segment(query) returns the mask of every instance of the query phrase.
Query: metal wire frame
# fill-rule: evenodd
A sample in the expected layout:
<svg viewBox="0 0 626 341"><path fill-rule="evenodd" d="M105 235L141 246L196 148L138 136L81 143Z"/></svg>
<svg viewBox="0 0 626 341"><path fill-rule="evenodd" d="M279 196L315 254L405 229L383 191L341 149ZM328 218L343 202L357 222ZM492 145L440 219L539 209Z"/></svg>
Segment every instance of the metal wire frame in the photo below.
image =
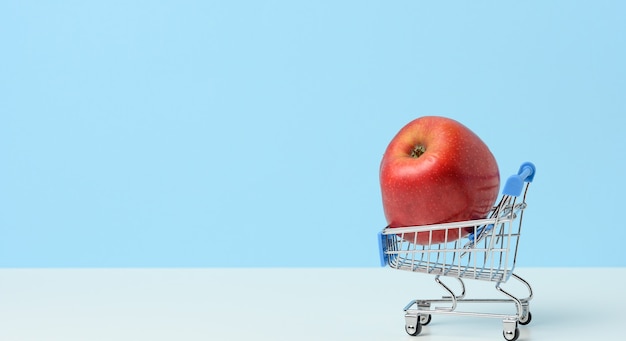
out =
<svg viewBox="0 0 626 341"><path fill-rule="evenodd" d="M527 183L520 201L516 196L503 195L498 203L492 210L488 218L484 219L441 224L384 229L382 233L385 237L385 252L387 256L389 266L396 269L452 277L473 279L496 282L506 282L511 275L515 266L524 210L526 206L526 193L529 185ZM421 245L416 243L418 233L429 233L429 241L433 241L432 234L436 231L445 231L445 241L441 243L432 243ZM468 239L459 239L452 241L448 241L449 231L457 229L458 235L462 235L464 231L471 229Z"/></svg>

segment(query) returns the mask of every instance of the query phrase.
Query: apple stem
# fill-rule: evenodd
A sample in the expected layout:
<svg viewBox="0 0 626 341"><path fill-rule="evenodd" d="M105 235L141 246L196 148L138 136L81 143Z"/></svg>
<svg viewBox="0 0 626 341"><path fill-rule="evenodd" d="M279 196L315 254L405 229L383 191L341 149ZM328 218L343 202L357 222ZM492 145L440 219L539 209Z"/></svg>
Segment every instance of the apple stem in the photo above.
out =
<svg viewBox="0 0 626 341"><path fill-rule="evenodd" d="M421 155L425 153L426 149L423 145L416 145L411 152L411 155L409 155L413 158L419 158Z"/></svg>

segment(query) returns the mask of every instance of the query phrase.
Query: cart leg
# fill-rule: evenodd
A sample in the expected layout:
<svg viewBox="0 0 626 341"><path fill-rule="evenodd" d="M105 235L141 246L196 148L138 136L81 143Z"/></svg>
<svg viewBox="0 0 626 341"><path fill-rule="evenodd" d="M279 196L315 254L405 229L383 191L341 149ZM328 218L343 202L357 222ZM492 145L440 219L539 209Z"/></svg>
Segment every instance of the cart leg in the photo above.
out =
<svg viewBox="0 0 626 341"><path fill-rule="evenodd" d="M522 301L510 293L506 291L500 286L500 282L499 281L496 285L496 289L510 298L515 304L517 311L517 317L515 321L516 321L517 324L517 318L521 318L524 314L524 310L523 306Z"/></svg>
<svg viewBox="0 0 626 341"><path fill-rule="evenodd" d="M514 273L510 275L511 276L525 285L529 293L529 294L526 298L520 299L523 301L530 301L533 297L533 292L532 288L528 282L521 277Z"/></svg>
<svg viewBox="0 0 626 341"><path fill-rule="evenodd" d="M526 325L530 323L532 318L532 314L529 310L529 305L528 301L522 301L522 315L520 315L519 319L519 323L523 325Z"/></svg>
<svg viewBox="0 0 626 341"><path fill-rule="evenodd" d="M516 306L517 310L517 314L518 320L520 325L528 325L531 321L532 317L529 306L529 302L533 297L533 293L532 288L528 282L516 274L512 274L512 278L513 278L525 285L528 291L528 296L524 298L519 298L506 291L501 287L501 283L497 283L496 286L497 290L501 292L507 296L512 299Z"/></svg>
<svg viewBox="0 0 626 341"><path fill-rule="evenodd" d="M440 280L440 276L438 274L435 278L436 283L443 287L450 295L451 296L443 296L442 298L446 299L448 298L456 300L460 300L464 298L466 293L466 290L465 285L462 279L460 278L455 278L458 280L461 287L461 294L459 295L455 295L455 293L446 285Z"/></svg>
<svg viewBox="0 0 626 341"><path fill-rule="evenodd" d="M529 310L529 302L533 297L533 292L532 288L528 282L521 277L513 273L511 276L520 282L525 285L529 293L527 297L519 299L521 303L522 307L522 311L519 317L519 323L523 325L527 325L531 322L532 316Z"/></svg>
<svg viewBox="0 0 626 341"><path fill-rule="evenodd" d="M440 285L445 291L450 294L446 296L442 296L442 299L450 300L452 306L448 308L443 308L437 307L436 309L442 310L453 311L457 308L457 301L463 299L465 295L465 287L464 283L461 278L457 278L461 286L462 291L460 295L456 295L447 285L440 280L440 276L438 274L435 278L436 283Z"/></svg>

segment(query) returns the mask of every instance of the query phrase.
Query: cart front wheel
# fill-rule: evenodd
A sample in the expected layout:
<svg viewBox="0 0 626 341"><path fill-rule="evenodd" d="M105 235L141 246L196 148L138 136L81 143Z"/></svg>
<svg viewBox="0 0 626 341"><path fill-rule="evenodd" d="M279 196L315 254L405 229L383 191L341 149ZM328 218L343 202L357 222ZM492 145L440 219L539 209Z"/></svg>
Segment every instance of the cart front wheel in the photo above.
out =
<svg viewBox="0 0 626 341"><path fill-rule="evenodd" d="M515 328L514 332L510 332L504 331L503 334L504 338L508 341L514 341L518 339L520 335L519 329L517 328Z"/></svg>
<svg viewBox="0 0 626 341"><path fill-rule="evenodd" d="M427 325L431 322L432 318L432 315L430 314L426 314L424 315L420 315L419 321L421 325Z"/></svg>
<svg viewBox="0 0 626 341"><path fill-rule="evenodd" d="M420 334L422 329L422 325L419 321L414 325L405 325L405 330L407 333L408 334L412 336L416 336Z"/></svg>

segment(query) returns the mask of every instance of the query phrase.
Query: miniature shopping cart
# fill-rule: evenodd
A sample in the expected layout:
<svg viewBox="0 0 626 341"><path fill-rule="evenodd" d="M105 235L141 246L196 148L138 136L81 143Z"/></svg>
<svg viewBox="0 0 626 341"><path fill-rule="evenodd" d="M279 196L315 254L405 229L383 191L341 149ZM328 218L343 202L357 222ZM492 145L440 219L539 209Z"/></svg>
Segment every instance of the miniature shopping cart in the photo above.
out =
<svg viewBox="0 0 626 341"><path fill-rule="evenodd" d="M379 234L381 265L397 269L434 275L436 283L440 285L448 295L435 299L418 299L410 301L405 308L405 329L408 334L414 336L420 334L422 327L431 321L431 315L438 314L499 318L503 320L503 335L506 340L513 341L519 337L518 324L525 325L531 322L529 303L533 295L531 285L519 276L513 273L521 230L523 213L526 207L526 192L535 175L535 166L528 162L522 164L518 173L508 178L499 202L491 211L486 219L474 220L449 223L384 229ZM504 294L507 298L485 299L465 299L465 285L462 279L470 279L493 282L498 292ZM516 309L514 314L505 314L463 311L457 310L457 304L466 303L513 303ZM523 284L528 289L528 296L519 298L502 288L501 284L507 282L511 277ZM457 294L441 280L441 276L456 278L460 283L461 293ZM433 236L445 235L443 243L431 243ZM457 238L466 235L461 239Z"/></svg>

